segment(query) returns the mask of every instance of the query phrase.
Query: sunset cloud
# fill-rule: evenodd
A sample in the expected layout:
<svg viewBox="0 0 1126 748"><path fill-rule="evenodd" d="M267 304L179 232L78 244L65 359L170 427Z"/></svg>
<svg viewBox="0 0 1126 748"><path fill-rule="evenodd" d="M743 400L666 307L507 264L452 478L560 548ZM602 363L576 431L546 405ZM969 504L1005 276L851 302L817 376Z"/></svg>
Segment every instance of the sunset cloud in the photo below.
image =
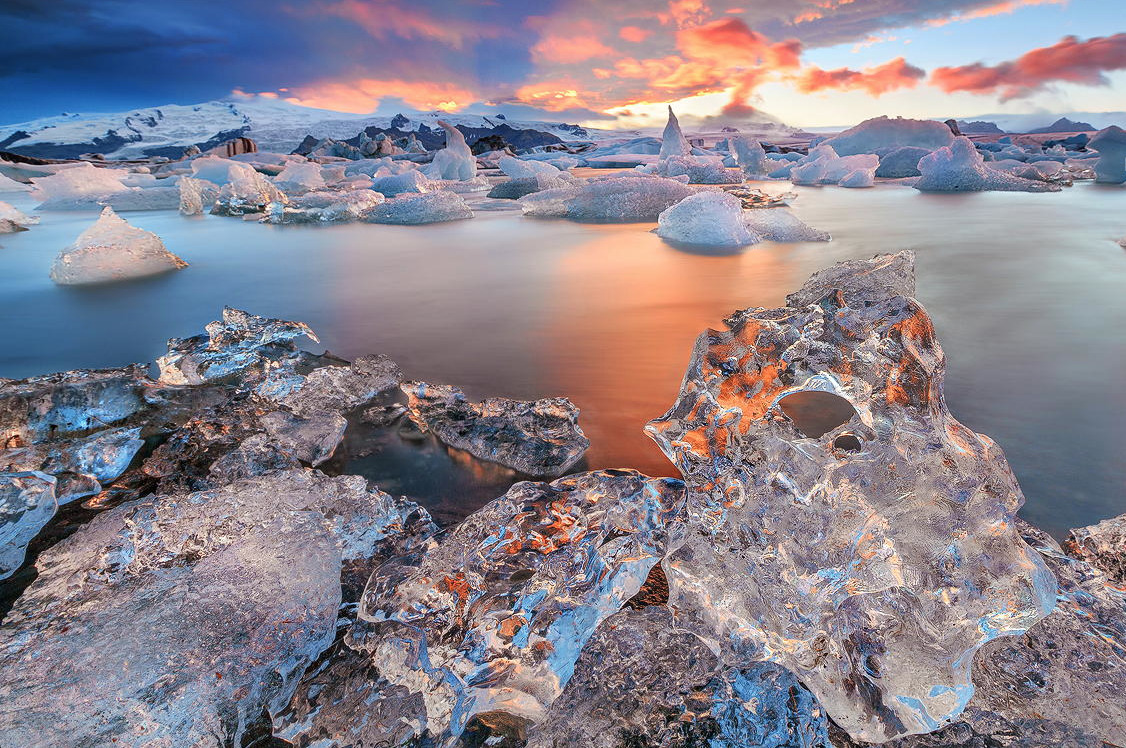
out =
<svg viewBox="0 0 1126 748"><path fill-rule="evenodd" d="M428 39L442 42L456 48L463 48L467 42L500 36L503 32L502 27L457 18L451 15L434 16L419 8L388 0L336 0L316 7L319 12L349 20L360 26L374 38L385 39L394 36L406 39Z"/></svg>
<svg viewBox="0 0 1126 748"><path fill-rule="evenodd" d="M796 40L792 39L777 43L773 43L763 35L753 30L742 20L735 18L725 18L696 27L682 30L677 35L677 47L688 57L700 60L705 60L727 67L749 66L754 67L765 65L777 69L798 67L802 44Z"/></svg>
<svg viewBox="0 0 1126 748"><path fill-rule="evenodd" d="M892 91L907 88L913 88L926 77L926 72L922 69L909 64L902 56L879 66L868 67L858 71L848 68L829 70L813 67L806 68L795 82L798 90L804 93L811 93L832 89L844 91L864 91L876 97Z"/></svg>
<svg viewBox="0 0 1126 748"><path fill-rule="evenodd" d="M969 10L944 17L930 19L926 25L933 27L942 26L952 23L968 21L1005 14L1011 14L1019 9L1031 6L1050 5L1065 5L1069 0L1004 0L986 6Z"/></svg>
<svg viewBox="0 0 1126 748"><path fill-rule="evenodd" d="M1105 72L1126 69L1126 32L1106 37L1097 37L1082 41L1073 36L1065 37L1055 45L1031 50L1015 60L991 66L980 63L955 67L939 67L931 73L930 83L947 93L962 91L979 94L998 93L1004 101L1020 97L1037 91L1054 82L1066 82L1090 85L1108 85Z"/></svg>
<svg viewBox="0 0 1126 748"><path fill-rule="evenodd" d="M531 51L534 61L567 64L579 63L587 60L612 56L616 54L614 50L601 42L596 36L587 34L567 36L547 35L543 37L533 46Z"/></svg>
<svg viewBox="0 0 1126 748"><path fill-rule="evenodd" d="M636 43L641 43L651 36L653 32L636 26L624 26L619 29L618 36L625 41Z"/></svg>
<svg viewBox="0 0 1126 748"><path fill-rule="evenodd" d="M478 94L457 84L428 81L414 81L374 79L364 79L326 82L298 88L286 97L286 101L308 107L363 114L375 111L381 101L387 98L399 99L413 107L424 110L456 111L479 99Z"/></svg>

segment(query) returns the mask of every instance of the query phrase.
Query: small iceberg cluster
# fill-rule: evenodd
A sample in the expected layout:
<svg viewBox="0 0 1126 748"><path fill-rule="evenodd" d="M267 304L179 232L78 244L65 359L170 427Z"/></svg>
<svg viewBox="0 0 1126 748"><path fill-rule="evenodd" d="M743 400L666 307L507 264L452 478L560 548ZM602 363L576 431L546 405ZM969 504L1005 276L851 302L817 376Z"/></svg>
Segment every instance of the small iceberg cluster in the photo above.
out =
<svg viewBox="0 0 1126 748"><path fill-rule="evenodd" d="M112 208L105 207L96 223L78 236L76 241L57 256L50 270L51 279L61 285L72 285L107 282L150 276L187 267L187 263L167 250L161 240L155 234L132 226L114 212Z"/></svg>
<svg viewBox="0 0 1126 748"><path fill-rule="evenodd" d="M667 241L678 244L723 247L735 247L751 245L764 241L786 242L829 241L830 235L811 228L787 210L779 207L745 210L739 197L723 192L702 192L690 196L667 209L659 215L656 233Z"/></svg>

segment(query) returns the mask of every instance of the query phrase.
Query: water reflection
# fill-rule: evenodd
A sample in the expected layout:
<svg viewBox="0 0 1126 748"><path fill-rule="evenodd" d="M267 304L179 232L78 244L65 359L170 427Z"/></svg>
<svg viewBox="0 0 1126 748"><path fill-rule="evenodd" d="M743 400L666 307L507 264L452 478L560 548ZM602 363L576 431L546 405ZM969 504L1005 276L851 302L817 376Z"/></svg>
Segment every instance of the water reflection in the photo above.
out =
<svg viewBox="0 0 1126 748"><path fill-rule="evenodd" d="M17 377L66 368L111 366L156 358L168 337L194 334L227 303L267 315L308 321L331 351L348 358L379 351L397 359L409 377L459 385L474 399L489 395L529 398L565 394L583 408L581 423L593 442L588 461L592 468L629 466L665 476L673 469L640 430L674 401L695 337L737 308L778 305L815 270L838 260L913 247L919 254L919 297L931 313L948 356L947 397L956 418L1002 444L1029 500L1024 515L1055 532L1126 511L1126 392L1119 385L1126 362L1126 255L1116 243L1126 230L1120 216L1126 190L1083 184L1056 194L925 195L898 186L861 190L798 188L793 210L803 221L833 234L832 243L752 245L736 255L708 256L678 251L650 232L654 224L612 225L524 219L510 201L493 201L472 220L432 226L271 227L213 216L189 221L171 212L125 214L133 224L156 233L192 266L173 275L99 289L57 288L46 277L52 258L97 216L92 213L50 213L31 231L4 237L0 255L0 304L5 339L0 351L0 376ZM410 480L428 481L428 449L405 445L388 456L417 466ZM487 499L473 493L467 485L426 489L465 506ZM402 485L391 492L423 492L423 487ZM17 208L31 209L30 200L14 197Z"/></svg>

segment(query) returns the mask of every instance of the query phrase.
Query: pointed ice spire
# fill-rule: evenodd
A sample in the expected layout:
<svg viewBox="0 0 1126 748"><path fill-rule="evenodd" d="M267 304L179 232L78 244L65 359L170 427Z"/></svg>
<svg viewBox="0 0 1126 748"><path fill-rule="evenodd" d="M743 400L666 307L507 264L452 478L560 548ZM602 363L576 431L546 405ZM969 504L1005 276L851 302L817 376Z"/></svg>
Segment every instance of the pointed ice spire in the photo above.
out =
<svg viewBox="0 0 1126 748"><path fill-rule="evenodd" d="M662 159L672 156L682 156L691 155L691 148L681 131L678 121L670 105L668 109L668 120L663 132L662 143L659 155Z"/></svg>

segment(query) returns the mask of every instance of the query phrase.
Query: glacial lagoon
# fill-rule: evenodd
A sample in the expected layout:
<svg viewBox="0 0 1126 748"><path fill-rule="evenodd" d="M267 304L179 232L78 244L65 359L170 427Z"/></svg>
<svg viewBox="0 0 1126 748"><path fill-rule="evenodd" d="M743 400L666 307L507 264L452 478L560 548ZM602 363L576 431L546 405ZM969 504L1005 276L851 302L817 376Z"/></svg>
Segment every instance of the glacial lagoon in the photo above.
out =
<svg viewBox="0 0 1126 748"><path fill-rule="evenodd" d="M160 235L169 250L191 263L183 272L131 282L84 288L58 287L47 278L52 259L97 217L93 212L43 212L40 226L0 239L0 291L7 339L0 353L0 377L19 378L54 370L106 367L156 359L169 337L195 335L227 305L268 316L305 321L319 334L322 347L346 359L379 351L398 361L408 378L459 385L473 398L493 395L524 399L565 394L581 408L581 424L591 441L586 468L631 467L652 475L675 475L675 470L640 429L674 401L695 336L739 307L777 306L814 271L841 260L912 248L918 255L918 295L932 316L947 355L946 397L956 418L1000 443L1028 498L1022 516L1055 534L1126 512L1126 257L1120 188L1082 182L1059 193L926 194L890 183L863 190L797 187L794 214L834 237L830 243L763 244L728 253L671 247L650 231L656 224L586 224L521 216L518 203L467 195L475 220L415 227L357 224L330 226L273 226L217 216L186 218L172 211L123 212L129 223ZM423 476L429 485L386 487L442 495L446 514L465 514L492 498L451 473ZM393 444L366 464L378 477L381 462L424 459L419 445ZM4 195L16 207L30 213L35 202L24 195ZM775 192L792 189L786 182L752 185ZM501 476L486 476L488 485L504 485Z"/></svg>

